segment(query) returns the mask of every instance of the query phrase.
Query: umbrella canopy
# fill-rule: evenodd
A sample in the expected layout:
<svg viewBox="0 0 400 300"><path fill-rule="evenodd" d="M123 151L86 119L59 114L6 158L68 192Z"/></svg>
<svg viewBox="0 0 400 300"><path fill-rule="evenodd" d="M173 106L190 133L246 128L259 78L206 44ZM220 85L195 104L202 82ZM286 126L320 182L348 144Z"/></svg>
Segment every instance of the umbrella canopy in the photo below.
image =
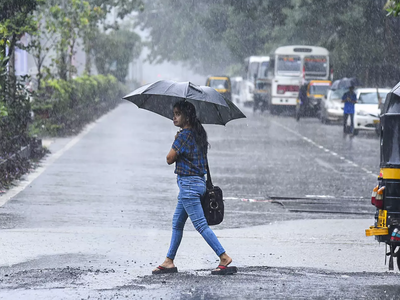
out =
<svg viewBox="0 0 400 300"><path fill-rule="evenodd" d="M355 87L356 86L360 86L362 85L360 81L356 78L348 78L344 77L344 78L337 80L333 82L331 88L332 90L343 89L347 89L351 87L351 86Z"/></svg>
<svg viewBox="0 0 400 300"><path fill-rule="evenodd" d="M246 117L232 102L224 98L222 95L212 88L204 86L198 86L189 82L177 82L165 80L162 80L143 86L135 90L122 98L135 104L139 107L153 112L173 120L173 107L176 102L183 100L189 101L195 106L197 116L202 124L218 124L223 125L232 120Z"/></svg>

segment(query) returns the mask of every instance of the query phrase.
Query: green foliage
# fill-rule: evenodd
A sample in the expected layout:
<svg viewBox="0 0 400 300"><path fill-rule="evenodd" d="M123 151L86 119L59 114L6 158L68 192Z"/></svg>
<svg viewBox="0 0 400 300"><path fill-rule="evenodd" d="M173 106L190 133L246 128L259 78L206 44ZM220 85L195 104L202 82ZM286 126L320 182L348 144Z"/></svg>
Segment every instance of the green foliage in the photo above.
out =
<svg viewBox="0 0 400 300"><path fill-rule="evenodd" d="M388 15L388 16L392 16L397 17L400 15L400 0L388 0L385 6L386 11L387 9Z"/></svg>
<svg viewBox="0 0 400 300"><path fill-rule="evenodd" d="M272 28L283 23L285 19L282 10L291 6L289 0L278 1L270 0L261 1L257 0L241 1L230 0L220 1L191 1L159 0L159 1L146 1L144 11L139 17L138 23L150 32L151 40L147 45L150 49L149 60L153 62L172 61L186 61L197 71L205 74L214 73L225 73L232 63L241 63L246 56L261 54L265 53L266 44L270 43L273 35Z"/></svg>
<svg viewBox="0 0 400 300"><path fill-rule="evenodd" d="M148 57L150 61L186 61L204 74L228 72L235 69L235 65L241 64L243 58L252 55L267 55L278 46L293 44L325 46L330 51L336 78L344 76L358 76L366 85L393 85L400 75L400 40L399 21L394 18L387 18L385 8L386 0L369 1L367 5L363 0L346 1L336 0L254 0L240 1L234 0L212 1L203 0L195 1L159 0L160 1L145 1L145 10L140 16L138 24L150 31L151 40L148 44L151 51ZM389 1L392 14L397 15L396 11L400 6L400 0Z"/></svg>
<svg viewBox="0 0 400 300"><path fill-rule="evenodd" d="M101 75L92 76L84 75L68 81L60 79L53 79L45 81L44 90L33 102L32 109L35 115L33 123L30 128L31 134L56 136L72 134L80 130L86 124L102 114L104 111L114 107L124 92L122 87L114 77L110 75L107 76Z"/></svg>
<svg viewBox="0 0 400 300"><path fill-rule="evenodd" d="M58 74L61 79L66 80L71 79L73 74L77 72L76 71L72 63L72 58L76 51L76 44L79 37L84 37L87 33L90 27L92 20L96 20L98 19L94 16L102 13L99 9L90 7L89 2L78 0L69 0L71 1L45 5L43 8L48 14L46 17L46 28L49 33L57 36L56 43L57 58L53 60L58 70Z"/></svg>
<svg viewBox="0 0 400 300"><path fill-rule="evenodd" d="M124 82L128 72L129 63L134 60L132 59L138 58L141 52L142 48L140 37L136 33L123 29L110 31L109 33L99 33L94 42L93 52L95 57L95 61L97 69L100 74L113 74L120 82Z"/></svg>
<svg viewBox="0 0 400 300"><path fill-rule="evenodd" d="M0 117L8 116L8 113L6 107L5 108L4 104L0 104Z"/></svg>
<svg viewBox="0 0 400 300"><path fill-rule="evenodd" d="M0 3L0 36L4 39L5 37L9 37L13 35L20 35L26 32L31 32L35 31L35 25L32 14L36 7L39 1L35 0L2 0Z"/></svg>
<svg viewBox="0 0 400 300"><path fill-rule="evenodd" d="M33 33L36 29L36 23L33 18L33 13L39 1L31 0L4 0L0 2L0 142L0 153L2 156L17 152L21 147L27 144L27 127L30 117L30 109L29 96L21 82L15 77L14 58L15 46L23 47L18 44L21 37L24 33ZM6 47L9 49L6 55Z"/></svg>

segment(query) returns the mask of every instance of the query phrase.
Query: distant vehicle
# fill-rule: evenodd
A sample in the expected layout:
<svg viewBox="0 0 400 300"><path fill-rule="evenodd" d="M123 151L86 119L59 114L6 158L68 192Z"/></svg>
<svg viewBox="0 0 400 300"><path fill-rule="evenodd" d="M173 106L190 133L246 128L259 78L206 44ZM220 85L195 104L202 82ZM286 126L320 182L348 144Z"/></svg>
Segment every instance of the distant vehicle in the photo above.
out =
<svg viewBox="0 0 400 300"><path fill-rule="evenodd" d="M243 78L241 76L238 76L234 77L230 77L232 89L232 101L239 104L240 103L242 98L241 93L243 92L241 88L243 82Z"/></svg>
<svg viewBox="0 0 400 300"><path fill-rule="evenodd" d="M267 109L270 92L267 85L268 79L269 60L270 60L269 56L261 56L257 74L255 78L254 87L254 101L253 110L255 111L259 108L262 112Z"/></svg>
<svg viewBox="0 0 400 300"><path fill-rule="evenodd" d="M380 130L379 126L380 118L380 107L379 97L383 103L384 99L385 101L386 96L390 91L390 89L364 88L359 88L355 90L357 97L357 102L355 105L354 123L354 127L353 134L356 135L358 134L360 130L375 131L378 135Z"/></svg>
<svg viewBox="0 0 400 300"><path fill-rule="evenodd" d="M296 119L298 120L302 117L306 116L307 117L315 117L320 116L320 114L322 99L326 96L329 89L331 85L331 80L311 80L302 87L300 88L305 88L306 90L305 94L306 98L304 102L301 101L300 97L298 97L296 107Z"/></svg>
<svg viewBox="0 0 400 300"><path fill-rule="evenodd" d="M344 105L342 102L342 98L343 94L348 90L344 89L333 90L329 89L326 97L322 98L320 112L320 119L322 123L328 123L331 121L343 121Z"/></svg>
<svg viewBox="0 0 400 300"><path fill-rule="evenodd" d="M277 48L271 57L268 74L269 78L267 88L270 92L268 107L271 113L275 114L284 108L288 108L295 109L297 100L299 88L305 81L316 80L326 80L330 79L329 51L325 48L314 46L291 45Z"/></svg>
<svg viewBox="0 0 400 300"><path fill-rule="evenodd" d="M213 88L217 91L226 99L231 101L232 100L231 87L231 82L229 77L227 76L209 76L206 82L206 86Z"/></svg>
<svg viewBox="0 0 400 300"><path fill-rule="evenodd" d="M257 78L259 77L259 73L261 69L268 66L269 56L249 56L244 59L243 79L241 88L242 90L241 94L242 96L242 101L245 105L249 106L254 105L254 92Z"/></svg>

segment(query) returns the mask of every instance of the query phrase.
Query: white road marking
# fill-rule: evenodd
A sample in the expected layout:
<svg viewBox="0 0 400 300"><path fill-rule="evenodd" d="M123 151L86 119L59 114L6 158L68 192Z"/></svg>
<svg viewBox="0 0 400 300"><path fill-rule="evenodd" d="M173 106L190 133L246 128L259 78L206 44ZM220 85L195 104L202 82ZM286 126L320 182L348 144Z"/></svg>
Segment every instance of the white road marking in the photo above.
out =
<svg viewBox="0 0 400 300"><path fill-rule="evenodd" d="M292 133L306 141L320 149L325 151L325 152L329 153L334 156L337 156L338 154L331 150L326 148L323 146L318 144L309 138L304 136L297 132L283 125L276 121L271 120L271 122L272 122L277 125ZM362 167L361 167L354 162L345 158L346 157L340 157L341 160L344 160L348 163L354 166L359 168L368 174L372 175L375 179L376 177L377 179L378 175L373 174L373 172Z"/></svg>

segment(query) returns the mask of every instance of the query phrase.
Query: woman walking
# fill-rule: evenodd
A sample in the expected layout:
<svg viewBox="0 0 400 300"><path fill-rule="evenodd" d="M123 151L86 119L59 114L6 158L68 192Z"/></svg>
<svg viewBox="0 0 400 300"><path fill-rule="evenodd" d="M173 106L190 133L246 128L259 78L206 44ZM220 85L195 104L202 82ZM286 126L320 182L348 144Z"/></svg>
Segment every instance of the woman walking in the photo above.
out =
<svg viewBox="0 0 400 300"><path fill-rule="evenodd" d="M174 125L181 128L181 131L177 133L171 149L166 158L168 164L176 163L175 170L179 190L178 201L173 218L171 243L165 261L152 272L153 274L174 273L178 271L174 264L174 260L179 246L182 239L184 226L188 217L190 218L195 228L220 258L219 266L211 272L214 275L219 275L232 274L237 272L236 267L227 267L233 260L226 253L215 234L209 227L205 218L200 199L204 194L206 190L206 182L205 178L207 163L207 151L208 147L207 134L203 126L197 118L195 108L193 104L185 100L175 103L173 110L173 121Z"/></svg>

